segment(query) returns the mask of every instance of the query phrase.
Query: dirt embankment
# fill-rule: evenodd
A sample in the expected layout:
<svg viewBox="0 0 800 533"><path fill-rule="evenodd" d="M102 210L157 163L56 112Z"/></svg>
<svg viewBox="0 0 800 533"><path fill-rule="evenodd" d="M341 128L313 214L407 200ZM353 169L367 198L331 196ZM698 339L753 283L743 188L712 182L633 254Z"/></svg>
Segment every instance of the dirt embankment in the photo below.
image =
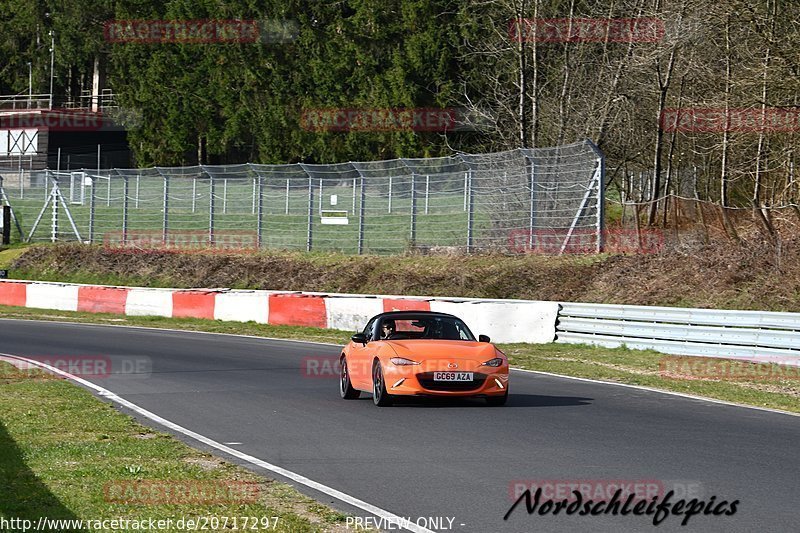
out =
<svg viewBox="0 0 800 533"><path fill-rule="evenodd" d="M780 251L767 242L750 242L735 246L731 244L675 249L652 255L580 256L563 257L482 255L460 256L357 256L276 252L249 255L117 250L81 245L36 246L29 249L11 265L11 276L33 279L128 285L187 287L218 287L358 293L531 299L571 301L792 311L800 311L800 242L799 238L783 242Z"/></svg>

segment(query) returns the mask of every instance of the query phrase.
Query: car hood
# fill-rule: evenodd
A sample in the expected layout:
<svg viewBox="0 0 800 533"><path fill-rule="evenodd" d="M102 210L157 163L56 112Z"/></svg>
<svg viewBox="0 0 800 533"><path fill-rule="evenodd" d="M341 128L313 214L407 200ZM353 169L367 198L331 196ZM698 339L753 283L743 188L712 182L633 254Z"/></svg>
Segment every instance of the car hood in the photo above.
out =
<svg viewBox="0 0 800 533"><path fill-rule="evenodd" d="M495 358L495 348L493 344L470 341L432 340L422 339L412 340L394 340L385 342L394 349L398 356L411 358L417 360L428 358L440 358L457 359L481 360Z"/></svg>

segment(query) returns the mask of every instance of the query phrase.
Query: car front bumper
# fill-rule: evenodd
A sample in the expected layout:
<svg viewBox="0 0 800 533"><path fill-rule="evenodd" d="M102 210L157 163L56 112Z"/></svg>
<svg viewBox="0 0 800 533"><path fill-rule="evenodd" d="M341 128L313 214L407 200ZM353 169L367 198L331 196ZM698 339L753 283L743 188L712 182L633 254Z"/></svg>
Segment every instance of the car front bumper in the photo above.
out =
<svg viewBox="0 0 800 533"><path fill-rule="evenodd" d="M464 372L473 372L473 382L443 381L433 381L433 370L427 370L415 369L413 365L405 366L388 365L384 369L386 387L389 394L401 396L438 396L442 397L495 396L501 396L507 393L508 387L508 366L494 367L481 366L477 368L458 370ZM444 367L441 371L452 371Z"/></svg>

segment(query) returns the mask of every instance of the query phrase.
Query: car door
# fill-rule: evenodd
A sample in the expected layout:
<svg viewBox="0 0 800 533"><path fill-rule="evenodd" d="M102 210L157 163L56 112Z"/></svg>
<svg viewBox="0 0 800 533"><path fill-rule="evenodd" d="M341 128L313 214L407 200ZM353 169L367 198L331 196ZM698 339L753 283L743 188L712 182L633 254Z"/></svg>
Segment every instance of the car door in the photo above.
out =
<svg viewBox="0 0 800 533"><path fill-rule="evenodd" d="M358 343L351 343L351 347L348 357L348 368L351 382L354 388L368 391L372 389L371 363L373 358L375 348L374 333L375 320L371 320L363 330L369 341L366 345Z"/></svg>

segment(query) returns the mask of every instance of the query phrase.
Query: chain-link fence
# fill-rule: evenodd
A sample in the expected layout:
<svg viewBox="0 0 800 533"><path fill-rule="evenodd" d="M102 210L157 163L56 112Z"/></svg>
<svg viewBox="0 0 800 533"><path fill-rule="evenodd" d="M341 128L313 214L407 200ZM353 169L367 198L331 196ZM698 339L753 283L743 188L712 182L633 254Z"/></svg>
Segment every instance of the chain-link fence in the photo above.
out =
<svg viewBox="0 0 800 533"><path fill-rule="evenodd" d="M555 148L525 149L486 154L461 154L449 157L321 164L265 165L251 164L134 169L63 171L0 170L0 200L12 206L17 239L32 241L79 241L130 246L150 245L273 248L383 254L416 250L517 251L539 250L558 253L573 247L600 249L601 243L604 168L602 155L589 140Z"/></svg>

